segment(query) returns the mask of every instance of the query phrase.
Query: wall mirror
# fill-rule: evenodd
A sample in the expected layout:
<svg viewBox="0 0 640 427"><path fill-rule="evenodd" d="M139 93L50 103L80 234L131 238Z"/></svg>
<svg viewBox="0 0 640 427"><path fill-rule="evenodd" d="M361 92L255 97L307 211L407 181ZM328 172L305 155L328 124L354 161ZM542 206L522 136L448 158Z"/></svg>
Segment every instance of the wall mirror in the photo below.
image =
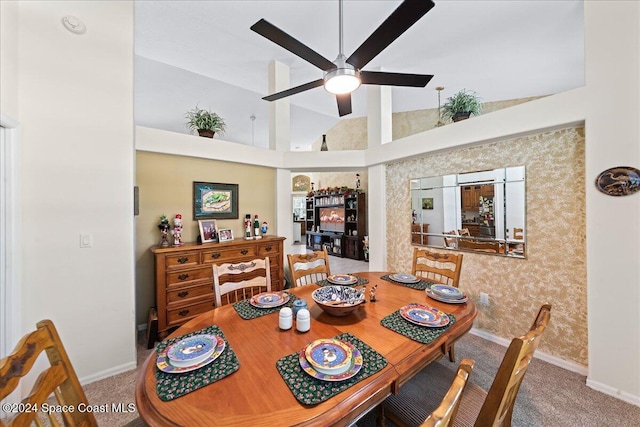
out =
<svg viewBox="0 0 640 427"><path fill-rule="evenodd" d="M412 214L411 229L411 244L513 257L526 258L525 199L525 166L518 166L470 173L410 179L410 185Z"/></svg>

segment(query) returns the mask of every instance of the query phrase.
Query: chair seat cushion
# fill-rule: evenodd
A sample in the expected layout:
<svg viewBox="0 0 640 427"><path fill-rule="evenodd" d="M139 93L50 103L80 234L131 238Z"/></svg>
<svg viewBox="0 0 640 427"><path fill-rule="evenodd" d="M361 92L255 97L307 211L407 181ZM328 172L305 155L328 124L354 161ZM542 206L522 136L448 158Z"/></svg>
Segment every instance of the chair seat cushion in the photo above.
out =
<svg viewBox="0 0 640 427"><path fill-rule="evenodd" d="M429 365L401 387L398 394L389 396L384 402L383 406L385 415L390 412L407 426L418 426L422 424L430 413L438 407L453 382L456 372L439 363L435 362ZM469 380L461 401L459 409L452 426L473 426L487 394L483 389Z"/></svg>

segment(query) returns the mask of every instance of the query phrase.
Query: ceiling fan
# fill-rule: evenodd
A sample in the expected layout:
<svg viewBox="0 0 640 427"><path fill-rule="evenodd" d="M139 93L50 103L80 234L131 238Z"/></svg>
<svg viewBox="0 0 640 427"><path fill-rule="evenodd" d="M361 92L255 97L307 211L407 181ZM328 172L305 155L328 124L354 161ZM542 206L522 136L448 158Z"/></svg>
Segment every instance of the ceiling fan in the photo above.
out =
<svg viewBox="0 0 640 427"><path fill-rule="evenodd" d="M270 102L321 86L325 87L328 92L336 94L339 116L349 115L352 111L350 94L362 84L419 87L425 87L434 75L397 73L361 70L365 66L430 10L435 6L431 0L404 0L398 7L347 59L343 52L343 20L342 16L343 0L339 0L339 53L336 59L332 62L264 19L258 20L250 29L277 44L324 71L323 78L261 98Z"/></svg>

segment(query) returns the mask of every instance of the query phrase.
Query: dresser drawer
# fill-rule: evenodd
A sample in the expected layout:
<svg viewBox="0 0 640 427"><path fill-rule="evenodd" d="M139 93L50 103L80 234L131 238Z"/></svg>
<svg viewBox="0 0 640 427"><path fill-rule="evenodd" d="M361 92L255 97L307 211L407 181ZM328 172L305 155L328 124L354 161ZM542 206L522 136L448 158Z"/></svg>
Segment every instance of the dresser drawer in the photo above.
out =
<svg viewBox="0 0 640 427"><path fill-rule="evenodd" d="M253 259L256 255L256 246L246 246L248 247L225 248L203 251L203 263L207 263L211 264L214 263L219 264L227 262L239 262L240 259Z"/></svg>
<svg viewBox="0 0 640 427"><path fill-rule="evenodd" d="M202 313L206 312L215 308L215 299L211 298L198 303L174 308L176 309L167 308L167 321L168 325L181 324L190 319Z"/></svg>
<svg viewBox="0 0 640 427"><path fill-rule="evenodd" d="M264 244L258 245L258 257L263 258L267 256L272 256L279 255L279 245L274 243L266 243L268 244Z"/></svg>
<svg viewBox="0 0 640 427"><path fill-rule="evenodd" d="M213 275L211 266L206 266L206 267L195 269L167 272L167 284L168 286L181 283L185 283L205 279L211 280Z"/></svg>
<svg viewBox="0 0 640 427"><path fill-rule="evenodd" d="M167 291L167 304L178 303L187 300L200 297L207 296L213 296L212 282L209 282L195 286L191 286L181 287L171 290L171 289Z"/></svg>
<svg viewBox="0 0 640 427"><path fill-rule="evenodd" d="M165 264L167 268L172 268L196 265L200 263L199 260L200 256L198 252L190 252L188 253L183 253L172 255L167 255L165 258Z"/></svg>

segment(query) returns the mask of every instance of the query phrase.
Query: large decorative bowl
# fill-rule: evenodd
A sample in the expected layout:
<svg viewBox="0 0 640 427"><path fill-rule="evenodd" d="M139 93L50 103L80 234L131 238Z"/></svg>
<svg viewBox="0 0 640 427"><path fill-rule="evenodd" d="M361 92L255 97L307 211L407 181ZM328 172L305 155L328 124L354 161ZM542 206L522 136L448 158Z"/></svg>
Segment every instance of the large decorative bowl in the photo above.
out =
<svg viewBox="0 0 640 427"><path fill-rule="evenodd" d="M362 289L356 289L346 286L324 286L313 291L312 298L321 309L328 314L334 316L347 316L357 309L365 300Z"/></svg>

